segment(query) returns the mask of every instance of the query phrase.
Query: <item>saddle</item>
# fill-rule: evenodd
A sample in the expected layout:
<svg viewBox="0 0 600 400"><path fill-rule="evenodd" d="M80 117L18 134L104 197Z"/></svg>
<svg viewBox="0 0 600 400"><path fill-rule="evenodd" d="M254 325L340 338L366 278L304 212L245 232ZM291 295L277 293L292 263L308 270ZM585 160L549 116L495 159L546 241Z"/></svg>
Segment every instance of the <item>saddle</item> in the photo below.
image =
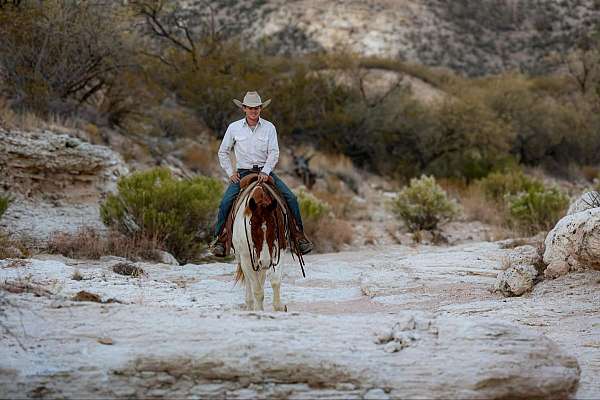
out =
<svg viewBox="0 0 600 400"><path fill-rule="evenodd" d="M277 222L277 239L279 248L283 250L289 247L292 253L298 257L301 267L304 265L302 255L298 248L297 238L299 237L300 231L286 202L275 186L274 180L269 176L267 181L265 187L274 200L278 203L276 220ZM233 226L240 201L246 198L246 196L256 185L258 177L258 173L251 173L240 180L240 191L233 204L227 217L225 225L222 232L219 236L219 241L225 245L225 254L228 255L233 247L232 242L232 238ZM303 267L302 271L304 275Z"/></svg>

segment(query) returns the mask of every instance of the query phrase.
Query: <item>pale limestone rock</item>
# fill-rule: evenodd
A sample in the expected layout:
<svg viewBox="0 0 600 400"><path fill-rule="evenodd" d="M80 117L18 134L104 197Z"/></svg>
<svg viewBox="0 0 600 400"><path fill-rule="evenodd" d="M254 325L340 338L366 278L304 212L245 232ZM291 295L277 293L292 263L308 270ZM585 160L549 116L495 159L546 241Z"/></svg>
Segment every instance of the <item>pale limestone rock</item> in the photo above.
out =
<svg viewBox="0 0 600 400"><path fill-rule="evenodd" d="M523 264L518 264L509 267L508 269L499 273L497 279L495 286L495 290L500 292L506 296L519 296L531 290L534 285L534 279L537 277L538 273L536 269L533 265Z"/></svg>
<svg viewBox="0 0 600 400"><path fill-rule="evenodd" d="M54 231L74 233L79 227L86 226L102 232L105 228L100 220L98 202L109 192L115 189L117 179L128 172L128 168L119 154L105 146L94 145L68 135L45 130L28 132L18 131L7 131L0 128L0 186L8 190L15 198L0 223L6 230L41 240L46 240Z"/></svg>
<svg viewBox="0 0 600 400"><path fill-rule="evenodd" d="M537 248L531 245L525 245L516 247L509 252L507 256L508 262L512 265L531 265L535 264L539 260L539 256Z"/></svg>
<svg viewBox="0 0 600 400"><path fill-rule="evenodd" d="M586 210L574 213L563 217L549 233L546 238L545 243L545 250L543 258L545 263L550 264L561 262L565 262L569 265L569 270L577 270L590 268L600 270L600 208L591 208ZM560 270L565 269L561 267Z"/></svg>
<svg viewBox="0 0 600 400"><path fill-rule="evenodd" d="M594 191L590 191L592 192L587 192L582 195L571 204L568 210L566 215L571 215L583 211L599 207L600 196L600 192Z"/></svg>
<svg viewBox="0 0 600 400"><path fill-rule="evenodd" d="M53 309L51 319L44 320L29 314L10 313L9 328L23 323L31 329L23 344L40 343L35 352L18 353L7 347L0 347L0 371L16 370L10 374L0 374L0 386L5 397L14 397L43 386L52 397L115 397L135 390L136 397L186 398L192 396L242 398L406 398L568 398L576 390L580 372L576 359L566 354L552 341L543 335L498 319L432 316L403 313L395 316L283 314L253 313L206 313L192 309L174 311L163 306L151 307L140 305L117 306L111 308L110 319L103 315L103 305ZM384 345L375 345L370 339L379 325L406 335L416 334L407 345L396 338ZM100 346L93 335L88 341L89 332L110 331L113 346ZM48 337L55 339L50 343L43 339ZM83 347L87 357L80 357Z"/></svg>
<svg viewBox="0 0 600 400"><path fill-rule="evenodd" d="M157 254L161 263L171 265L180 265L176 258L170 253L165 251L159 250L158 249Z"/></svg>
<svg viewBox="0 0 600 400"><path fill-rule="evenodd" d="M29 198L68 199L73 202L78 202L96 198L100 195L113 189L118 177L127 173L128 169L120 156L108 147L91 144L65 134L60 134L46 130L30 132L0 130L0 185L10 188L13 194L20 193Z"/></svg>
<svg viewBox="0 0 600 400"><path fill-rule="evenodd" d="M565 261L554 261L548 265L544 271L544 277L553 279L565 275L569 272L569 264Z"/></svg>

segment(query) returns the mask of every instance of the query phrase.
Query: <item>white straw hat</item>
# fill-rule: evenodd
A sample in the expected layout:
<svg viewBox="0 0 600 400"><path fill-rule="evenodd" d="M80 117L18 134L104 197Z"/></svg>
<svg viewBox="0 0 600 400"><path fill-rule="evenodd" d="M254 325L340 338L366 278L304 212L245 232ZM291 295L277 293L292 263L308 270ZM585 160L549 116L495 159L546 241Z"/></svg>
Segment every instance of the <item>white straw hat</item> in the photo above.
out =
<svg viewBox="0 0 600 400"><path fill-rule="evenodd" d="M271 99L262 102L260 95L255 91L247 92L244 97L243 102L237 99L233 99L233 101L238 107L242 108L242 106L252 107L256 107L260 106L263 108L267 107L271 103Z"/></svg>

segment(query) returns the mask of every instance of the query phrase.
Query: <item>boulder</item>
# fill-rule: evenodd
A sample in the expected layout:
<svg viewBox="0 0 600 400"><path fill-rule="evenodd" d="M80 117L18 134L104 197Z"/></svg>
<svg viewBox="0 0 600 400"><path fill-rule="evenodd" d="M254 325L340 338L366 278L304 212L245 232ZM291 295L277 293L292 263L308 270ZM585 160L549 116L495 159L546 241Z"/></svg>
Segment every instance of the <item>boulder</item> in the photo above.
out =
<svg viewBox="0 0 600 400"><path fill-rule="evenodd" d="M159 250L158 249L157 254L160 262L165 264L178 266L180 265L176 258L170 253L165 251Z"/></svg>
<svg viewBox="0 0 600 400"><path fill-rule="evenodd" d="M595 207L572 213L562 218L548 234L545 240L545 251L543 257L544 262L553 268L549 273L554 275L559 272L563 272L572 270L591 269L600 270L600 208ZM575 210L581 208L583 203L578 201L571 208Z"/></svg>
<svg viewBox="0 0 600 400"><path fill-rule="evenodd" d="M500 272L497 277L494 290L500 292L506 296L519 296L531 290L539 273L536 267L540 259L540 255L537 248L531 245L525 245L514 248L510 251L505 258L505 263L509 266L505 270Z"/></svg>
<svg viewBox="0 0 600 400"><path fill-rule="evenodd" d="M521 264L511 266L498 274L494 289L500 292L506 296L519 296L529 291L533 288L535 281L534 281L538 274L537 270L533 265Z"/></svg>

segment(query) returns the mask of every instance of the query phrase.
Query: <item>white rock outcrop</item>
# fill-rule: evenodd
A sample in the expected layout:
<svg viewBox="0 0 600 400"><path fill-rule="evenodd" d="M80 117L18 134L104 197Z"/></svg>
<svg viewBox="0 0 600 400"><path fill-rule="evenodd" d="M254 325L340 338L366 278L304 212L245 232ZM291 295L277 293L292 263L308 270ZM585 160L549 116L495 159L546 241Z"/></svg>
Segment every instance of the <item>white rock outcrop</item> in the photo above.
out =
<svg viewBox="0 0 600 400"><path fill-rule="evenodd" d="M85 226L101 230L106 229L100 221L99 210L99 201L106 193L114 190L118 177L128 173L128 168L119 154L107 147L88 143L66 134L61 134L46 130L31 132L0 130L0 189L10 193L15 199L1 221L1 226L9 232L45 241L53 232L74 232L80 227Z"/></svg>
<svg viewBox="0 0 600 400"><path fill-rule="evenodd" d="M32 396L41 391L48 397L143 398L297 398L310 399L337 398L468 398L487 399L510 398L568 398L576 391L580 370L577 360L566 354L551 340L540 334L500 320L478 318L430 317L408 313L386 318L367 316L323 316L307 314L229 313L205 314L194 309L176 312L166 308L89 303L85 306L64 305L52 311L53 319L45 321L26 318L28 333L25 344L40 343L34 352L26 352L0 347L0 397ZM381 339L380 330L389 330L389 338ZM110 319L102 315L109 309Z"/></svg>
<svg viewBox="0 0 600 400"><path fill-rule="evenodd" d="M127 166L119 155L108 147L91 144L66 134L60 134L46 130L31 132L0 130L0 187L15 193L20 193L26 198L57 200L65 199L78 202L96 198L101 194L113 189L117 178L128 172Z"/></svg>
<svg viewBox="0 0 600 400"><path fill-rule="evenodd" d="M569 214L562 218L549 233L545 240L545 249L543 260L548 266L547 276L554 277L572 270L591 269L600 270L600 207L591 208L590 194L586 193L573 203L569 210Z"/></svg>

